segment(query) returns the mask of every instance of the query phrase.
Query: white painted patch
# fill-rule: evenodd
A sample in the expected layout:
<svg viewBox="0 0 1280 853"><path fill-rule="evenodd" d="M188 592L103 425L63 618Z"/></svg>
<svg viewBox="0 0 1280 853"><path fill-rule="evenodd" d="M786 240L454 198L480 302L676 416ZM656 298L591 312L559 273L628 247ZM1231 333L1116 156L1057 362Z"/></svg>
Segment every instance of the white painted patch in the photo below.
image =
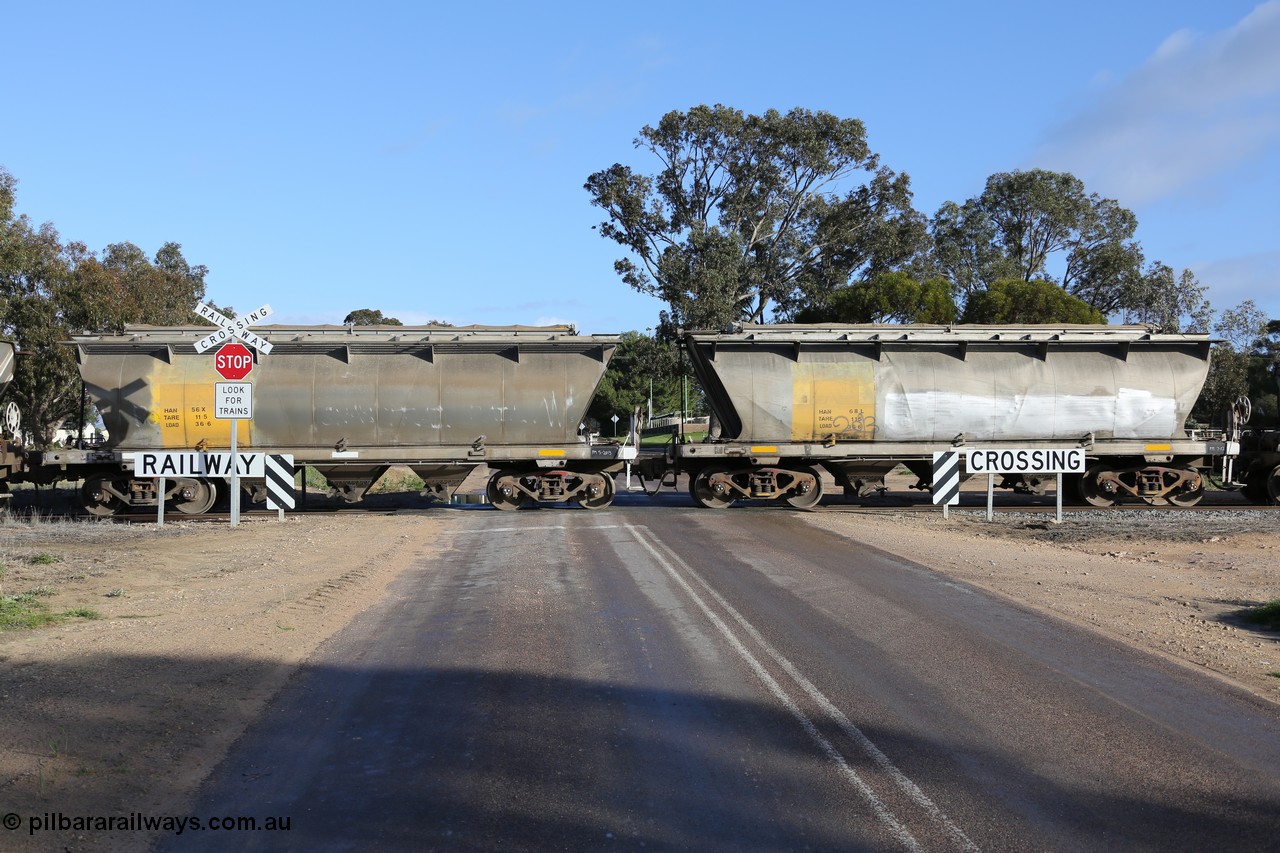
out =
<svg viewBox="0 0 1280 853"><path fill-rule="evenodd" d="M883 408L878 412L877 437L884 440L948 440L962 432L976 440L1073 439L1090 432L1121 438L1148 438L1173 436L1177 423L1177 404L1172 397L1158 397L1150 391L1120 388L1116 396L1046 396L1024 395L993 396L931 391L886 394Z"/></svg>

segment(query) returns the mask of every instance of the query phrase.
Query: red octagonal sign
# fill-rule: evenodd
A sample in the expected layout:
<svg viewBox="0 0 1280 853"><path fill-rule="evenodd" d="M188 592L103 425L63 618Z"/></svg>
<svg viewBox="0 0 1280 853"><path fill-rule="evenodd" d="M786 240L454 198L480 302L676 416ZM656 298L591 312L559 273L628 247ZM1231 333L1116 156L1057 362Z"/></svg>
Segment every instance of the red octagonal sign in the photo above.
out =
<svg viewBox="0 0 1280 853"><path fill-rule="evenodd" d="M253 357L249 349L240 343L228 343L219 348L215 355L215 369L225 380L239 380L245 378L251 371L253 367Z"/></svg>

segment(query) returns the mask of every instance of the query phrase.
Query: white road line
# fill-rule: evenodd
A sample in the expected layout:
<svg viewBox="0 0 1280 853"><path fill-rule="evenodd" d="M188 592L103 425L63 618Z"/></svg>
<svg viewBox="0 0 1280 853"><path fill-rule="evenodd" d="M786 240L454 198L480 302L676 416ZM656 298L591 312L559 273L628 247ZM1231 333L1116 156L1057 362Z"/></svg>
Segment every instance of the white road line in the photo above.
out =
<svg viewBox="0 0 1280 853"><path fill-rule="evenodd" d="M879 768L887 774L901 790L943 827L948 836L965 850L974 853L980 849L922 790L894 765L890 759L837 707L784 656L768 643L755 627L726 600L698 573L655 536L654 541L715 600L768 656L776 662L826 714L836 721L840 728L863 749ZM635 527L630 530L639 538Z"/></svg>
<svg viewBox="0 0 1280 853"><path fill-rule="evenodd" d="M900 843L909 850L923 853L923 849L909 831L892 813L871 788L849 765L845 758L819 731L814 723L768 672L763 665L742 643L723 621L711 609L668 560L640 534L638 529L631 525L625 525L632 536L680 586L753 671L770 692L785 706L809 736L835 765L838 772L868 801L879 820ZM688 566L673 555L685 570L692 573Z"/></svg>
<svg viewBox="0 0 1280 853"><path fill-rule="evenodd" d="M482 534L535 531L542 530L606 530L619 529L623 525L596 525L588 526L554 525L534 526L529 526L494 528L471 528L454 531L455 534Z"/></svg>

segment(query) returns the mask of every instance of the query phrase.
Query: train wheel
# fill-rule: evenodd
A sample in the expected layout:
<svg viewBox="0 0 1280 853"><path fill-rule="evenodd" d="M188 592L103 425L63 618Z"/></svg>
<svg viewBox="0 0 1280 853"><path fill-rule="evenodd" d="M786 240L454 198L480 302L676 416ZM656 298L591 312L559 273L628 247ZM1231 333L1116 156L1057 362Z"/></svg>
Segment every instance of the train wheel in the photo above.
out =
<svg viewBox="0 0 1280 853"><path fill-rule="evenodd" d="M176 481L177 489L169 505L182 514L197 515L208 512L215 504L218 494L217 489L211 481L202 479L181 479Z"/></svg>
<svg viewBox="0 0 1280 853"><path fill-rule="evenodd" d="M1267 493L1272 503L1280 503L1280 465L1274 467L1267 478Z"/></svg>
<svg viewBox="0 0 1280 853"><path fill-rule="evenodd" d="M1114 506L1117 498L1112 485L1101 480L1102 476L1111 473L1105 466L1092 466L1081 477L1079 485L1081 498L1087 503L1095 507L1104 508Z"/></svg>
<svg viewBox="0 0 1280 853"><path fill-rule="evenodd" d="M793 469L797 474L802 475L813 476L813 482L811 487L807 482L807 477L799 485L796 491L787 495L784 499L787 504L796 508L809 508L819 504L823 494L821 477L815 468L805 466L801 466Z"/></svg>
<svg viewBox="0 0 1280 853"><path fill-rule="evenodd" d="M1186 507L1193 506L1201 500L1204 494L1204 481L1198 474L1194 474L1194 487L1178 493L1171 493L1166 496L1169 503L1175 506Z"/></svg>
<svg viewBox="0 0 1280 853"><path fill-rule="evenodd" d="M576 502L585 509L601 509L609 506L613 501L615 494L615 484L612 475L605 473L600 476L602 484L600 493L594 496L584 495L577 498Z"/></svg>
<svg viewBox="0 0 1280 853"><path fill-rule="evenodd" d="M486 487L486 494L489 501L495 508L505 511L512 511L520 509L528 503L528 497L517 486L521 474L515 470L497 471L490 479Z"/></svg>
<svg viewBox="0 0 1280 853"><path fill-rule="evenodd" d="M106 517L113 516L123 508L124 503L107 488L111 483L111 478L102 476L87 478L81 489L81 498L83 506L88 513L95 516Z"/></svg>
<svg viewBox="0 0 1280 853"><path fill-rule="evenodd" d="M711 509L725 509L734 503L733 493L720 486L719 488L712 482L712 478L728 474L724 469L714 468L705 468L692 478L690 488L691 495L696 503L703 507Z"/></svg>

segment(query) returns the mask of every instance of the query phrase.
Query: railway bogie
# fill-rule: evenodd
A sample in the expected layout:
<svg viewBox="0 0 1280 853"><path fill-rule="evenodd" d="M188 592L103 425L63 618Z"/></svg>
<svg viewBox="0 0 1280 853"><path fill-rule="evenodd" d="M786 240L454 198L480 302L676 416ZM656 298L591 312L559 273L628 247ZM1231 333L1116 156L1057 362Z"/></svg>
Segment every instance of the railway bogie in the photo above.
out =
<svg viewBox="0 0 1280 853"><path fill-rule="evenodd" d="M490 478L486 487L486 496L494 507L501 510L514 510L540 503L572 503L587 509L601 509L610 505L615 495L615 484L611 474L603 471L591 472L562 469L535 469L499 469Z"/></svg>
<svg viewBox="0 0 1280 853"><path fill-rule="evenodd" d="M724 509L741 500L770 500L798 508L808 508L819 504L823 493L822 478L818 471L809 466L795 464L788 466L769 465L747 466L739 465L705 467L690 475L690 493L695 502L705 508Z"/></svg>

